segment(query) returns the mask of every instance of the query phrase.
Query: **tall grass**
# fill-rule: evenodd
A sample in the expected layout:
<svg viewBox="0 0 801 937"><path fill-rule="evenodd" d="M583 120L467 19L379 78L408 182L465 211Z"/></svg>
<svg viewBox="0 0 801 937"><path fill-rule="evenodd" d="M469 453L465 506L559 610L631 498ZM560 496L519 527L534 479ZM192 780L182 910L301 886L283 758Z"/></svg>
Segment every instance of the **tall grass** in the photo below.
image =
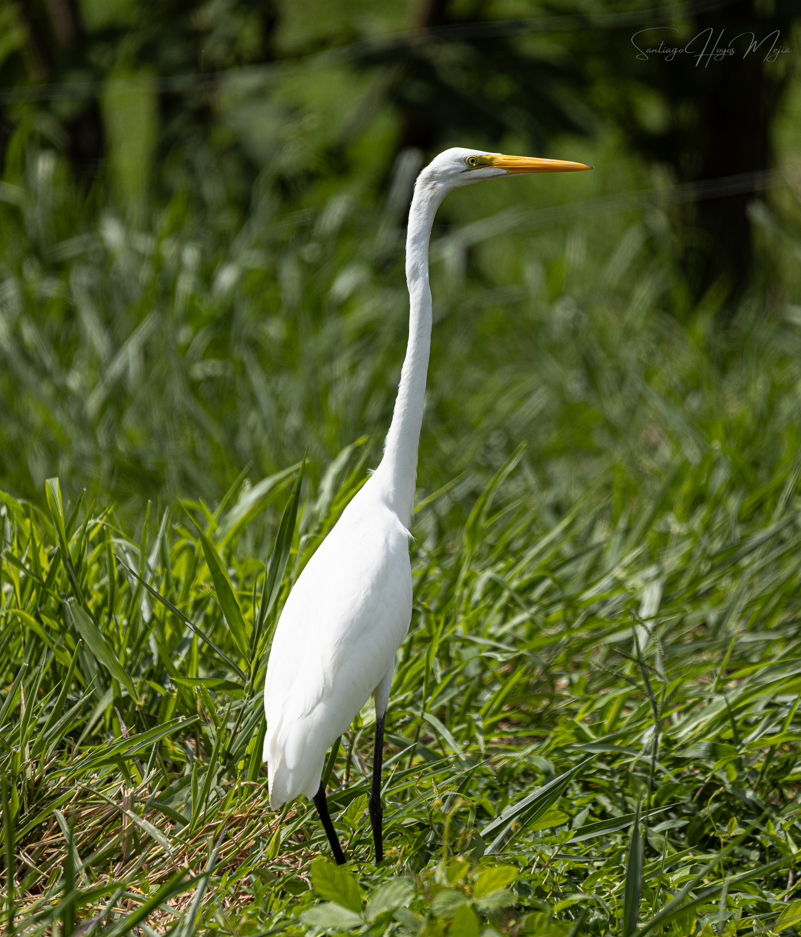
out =
<svg viewBox="0 0 801 937"><path fill-rule="evenodd" d="M115 502L124 518L139 516L147 499L190 495L217 502L246 465L253 480L295 463L308 448L312 475L362 434L377 443L388 426L406 337L408 303L402 269L403 205L417 162L401 159L385 205L366 206L355 192L321 196L300 210L288 211L268 177L257 186L246 219L232 209L200 212L179 192L146 230L137 230L110 213L84 219L49 153L31 159L23 181L0 189L0 401L0 473L12 492L40 499L46 478L57 475L73 499L82 489ZM462 519L495 470L524 442L539 484L561 512L591 488L615 488L618 506L643 486L650 497L677 455L697 464L717 444L756 487L770 480L774 465L791 449L798 402L800 327L785 317L786 297L775 290L769 308L754 299L730 334L719 334L714 323L715 296L691 316L666 219L656 208L542 228L514 202L546 197L536 180L511 180L446 201L432 249L436 320L419 483L425 496L465 472L454 493ZM574 199L594 194L587 185Z"/></svg>
<svg viewBox="0 0 801 937"><path fill-rule="evenodd" d="M203 215L179 193L145 231L108 214L87 220L47 153L31 156L24 180L0 185L0 474L0 780L5 930L27 934L292 933L603 935L790 933L801 920L794 864L799 836L799 480L801 456L798 306L776 289L769 304L751 298L727 333L715 326L716 295L690 310L664 215L654 209L541 230L527 213L494 202L494 215L478 225L458 198L442 217L432 248L436 320L413 542L415 605L409 636L399 653L389 713L384 796L388 861L374 867L366 817L373 710L367 705L329 761L332 812L353 862L343 871L326 862L326 838L305 800L271 814L260 755L264 723L259 699L272 631L291 583L380 456L403 351L408 311L401 264L402 206L415 166L412 153L399 162L386 204L370 208L356 192L320 197L289 213L269 178L260 180L247 219L227 210Z"/></svg>
<svg viewBox="0 0 801 937"><path fill-rule="evenodd" d="M214 512L198 501L148 511L135 539L105 507L64 503L57 480L47 482L46 509L3 494L1 767L6 854L6 927L24 934L72 933L306 933L320 928L369 933L470 933L595 934L781 933L801 917L794 876L799 828L799 519L796 493L801 457L788 457L768 484L753 489L718 448L695 463L677 457L659 494L614 516L609 501L587 499L554 520L522 450L503 465L474 504L462 534L425 540L438 500L418 511L414 552L415 605L409 637L399 653L389 715L384 798L388 859L374 867L366 811L373 712L369 704L356 720L331 764L332 810L352 863L343 873L312 856L327 852L324 834L305 800L280 816L270 812L260 754L264 728L260 694L272 626L291 583L365 476L363 446L332 462L317 490L292 485L293 471L234 486Z"/></svg>

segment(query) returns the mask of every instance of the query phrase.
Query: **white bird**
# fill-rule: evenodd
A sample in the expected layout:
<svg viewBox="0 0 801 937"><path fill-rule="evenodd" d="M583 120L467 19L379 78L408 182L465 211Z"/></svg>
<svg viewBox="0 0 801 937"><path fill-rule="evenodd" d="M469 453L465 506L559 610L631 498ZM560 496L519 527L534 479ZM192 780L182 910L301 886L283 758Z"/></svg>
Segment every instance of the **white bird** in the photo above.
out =
<svg viewBox="0 0 801 937"><path fill-rule="evenodd" d="M266 732L263 755L268 765L270 804L274 810L302 794L314 801L338 864L346 861L327 810L325 790L321 780L327 749L342 735L373 692L375 698L376 728L371 796L369 806L377 863L384 858L380 790L384 724L396 652L406 636L412 613L412 584L409 543L432 324L432 300L429 285L428 254L431 227L438 207L449 192L479 181L516 174L584 170L593 168L577 162L508 156L454 147L438 155L417 177L409 217L406 246L406 275L410 298L409 338L392 419L380 465L345 509L341 517L307 564L288 597L275 632L265 682Z"/></svg>

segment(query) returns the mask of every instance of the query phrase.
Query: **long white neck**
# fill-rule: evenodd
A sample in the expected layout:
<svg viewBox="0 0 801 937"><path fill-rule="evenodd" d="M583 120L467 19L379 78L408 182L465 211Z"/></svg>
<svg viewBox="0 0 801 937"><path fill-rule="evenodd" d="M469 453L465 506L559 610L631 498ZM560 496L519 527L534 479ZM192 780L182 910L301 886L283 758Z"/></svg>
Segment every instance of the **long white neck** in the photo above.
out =
<svg viewBox="0 0 801 937"><path fill-rule="evenodd" d="M435 214L445 194L440 188L426 183L425 172L418 178L410 211L406 245L406 274L410 300L409 338L391 424L386 440L384 456L375 474L386 502L406 527L410 526L414 500L419 441L422 423L432 324L432 300L430 291L428 258L430 235Z"/></svg>

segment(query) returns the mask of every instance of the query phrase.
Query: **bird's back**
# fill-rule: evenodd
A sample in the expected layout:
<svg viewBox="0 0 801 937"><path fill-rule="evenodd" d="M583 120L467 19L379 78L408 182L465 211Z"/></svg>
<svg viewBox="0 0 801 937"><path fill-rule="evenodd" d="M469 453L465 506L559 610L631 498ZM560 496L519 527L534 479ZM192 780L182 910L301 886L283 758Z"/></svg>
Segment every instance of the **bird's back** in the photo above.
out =
<svg viewBox="0 0 801 937"><path fill-rule="evenodd" d="M406 634L411 616L412 590L407 531L394 512L386 506L371 478L348 507L302 572L285 605L275 633L265 682L265 707L267 722L264 753L269 769L271 805L275 808L301 794L313 798L319 786L325 753L334 740L345 731L393 663L395 653Z"/></svg>

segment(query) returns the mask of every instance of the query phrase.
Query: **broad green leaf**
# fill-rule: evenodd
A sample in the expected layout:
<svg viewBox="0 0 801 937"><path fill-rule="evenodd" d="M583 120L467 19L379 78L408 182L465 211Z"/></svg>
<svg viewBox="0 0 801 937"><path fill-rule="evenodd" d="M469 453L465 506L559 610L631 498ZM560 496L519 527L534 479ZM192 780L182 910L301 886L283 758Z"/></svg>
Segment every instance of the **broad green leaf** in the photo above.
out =
<svg viewBox="0 0 801 937"><path fill-rule="evenodd" d="M191 687L202 687L232 694L242 694L244 687L240 684L223 678L209 677L191 678L176 676L171 676L171 680L176 684Z"/></svg>
<svg viewBox="0 0 801 937"><path fill-rule="evenodd" d="M480 929L480 925L478 917L473 909L468 904L463 904L455 910L451 924L451 934L461 937L479 937Z"/></svg>
<svg viewBox="0 0 801 937"><path fill-rule="evenodd" d="M248 651L247 628L230 579L223 563L215 548L203 532L199 530L199 536L207 563L212 576L217 597L240 653L246 657Z"/></svg>
<svg viewBox="0 0 801 937"><path fill-rule="evenodd" d="M463 880L470 870L470 863L465 857L458 856L449 860L445 868L445 876L448 884L452 885Z"/></svg>
<svg viewBox="0 0 801 937"><path fill-rule="evenodd" d="M513 906L516 902L515 895L509 890L504 888L495 890L481 898L477 898L476 902L476 906L482 913L489 914L493 914L500 911L505 908Z"/></svg>
<svg viewBox="0 0 801 937"><path fill-rule="evenodd" d="M322 898L332 901L356 914L360 914L362 909L361 895L355 877L345 868L337 865L318 856L311 864L311 875L313 888Z"/></svg>
<svg viewBox="0 0 801 937"><path fill-rule="evenodd" d="M452 917L456 909L469 901L466 895L460 888L444 888L434 896L432 904L432 910L436 916L448 919Z"/></svg>
<svg viewBox="0 0 801 937"><path fill-rule="evenodd" d="M406 905L410 902L414 894L414 886L411 880L404 878L393 878L378 887L369 900L366 909L367 920L373 921L380 915Z"/></svg>
<svg viewBox="0 0 801 937"><path fill-rule="evenodd" d="M304 924L310 927L329 929L350 929L361 926L364 922L360 915L350 910L336 902L330 901L318 905L301 913L300 917Z"/></svg>
<svg viewBox="0 0 801 937"><path fill-rule="evenodd" d="M476 897L481 898L497 890L505 888L513 882L517 875L517 871L516 867L507 865L501 865L490 868L483 869L475 883L473 890Z"/></svg>
<svg viewBox="0 0 801 937"><path fill-rule="evenodd" d="M569 937L571 930L570 925L562 921L553 920L547 912L536 912L525 915L520 933L532 937Z"/></svg>
<svg viewBox="0 0 801 937"><path fill-rule="evenodd" d="M369 795L365 793L357 797L350 803L341 816L342 821L351 829L357 828L368 805Z"/></svg>
<svg viewBox="0 0 801 937"><path fill-rule="evenodd" d="M552 808L547 811L539 820L534 823L529 823L528 828L532 831L537 831L553 829L563 825L569 821L569 815L557 809Z"/></svg>
<svg viewBox="0 0 801 937"><path fill-rule="evenodd" d="M781 913L778 918L775 925L775 930L782 930L801 925L801 900L797 900L790 903Z"/></svg>

